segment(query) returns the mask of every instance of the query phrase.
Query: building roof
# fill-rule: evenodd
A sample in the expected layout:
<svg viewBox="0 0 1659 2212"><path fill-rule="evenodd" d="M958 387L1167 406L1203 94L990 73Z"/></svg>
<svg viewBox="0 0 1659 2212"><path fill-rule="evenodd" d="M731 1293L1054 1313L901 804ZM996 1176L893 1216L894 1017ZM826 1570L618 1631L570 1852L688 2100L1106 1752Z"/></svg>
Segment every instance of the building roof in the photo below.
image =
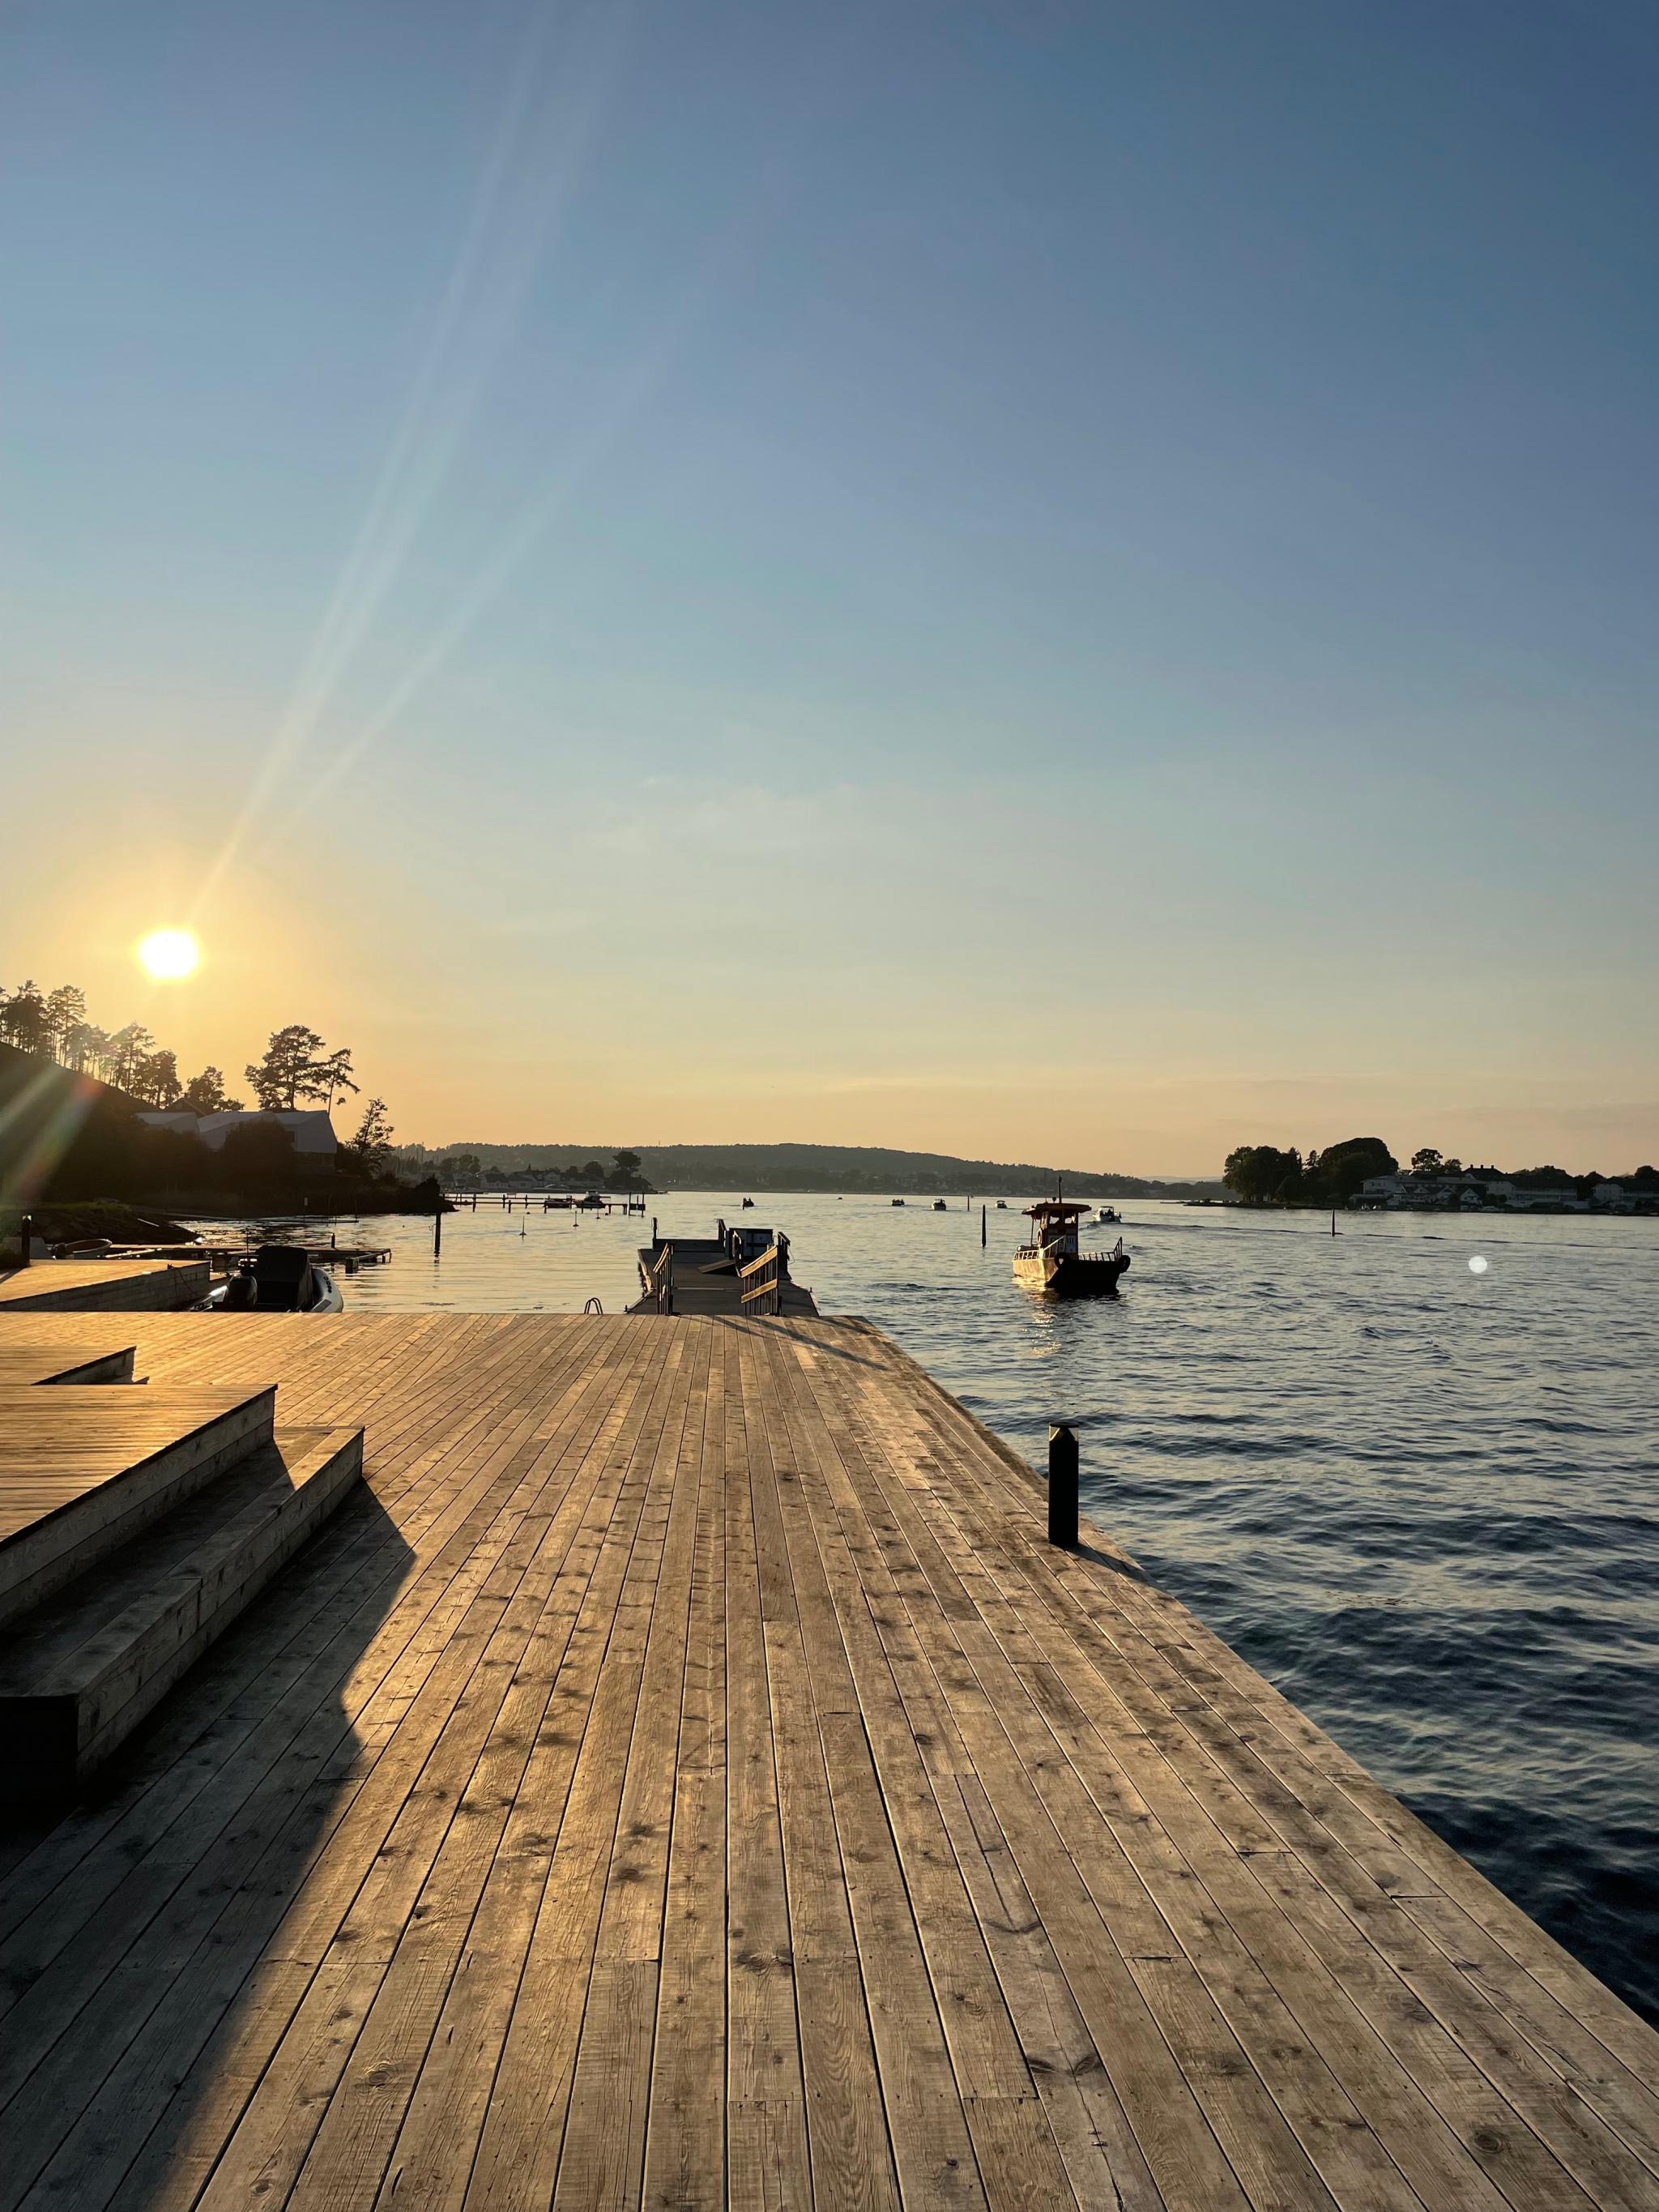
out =
<svg viewBox="0 0 1659 2212"><path fill-rule="evenodd" d="M217 1113L199 1117L185 1111L155 1109L142 1112L137 1118L147 1125L193 1136L214 1152L221 1150L231 1132L243 1127L270 1123L289 1131L296 1154L331 1156L337 1151L337 1139L327 1111L295 1109Z"/></svg>

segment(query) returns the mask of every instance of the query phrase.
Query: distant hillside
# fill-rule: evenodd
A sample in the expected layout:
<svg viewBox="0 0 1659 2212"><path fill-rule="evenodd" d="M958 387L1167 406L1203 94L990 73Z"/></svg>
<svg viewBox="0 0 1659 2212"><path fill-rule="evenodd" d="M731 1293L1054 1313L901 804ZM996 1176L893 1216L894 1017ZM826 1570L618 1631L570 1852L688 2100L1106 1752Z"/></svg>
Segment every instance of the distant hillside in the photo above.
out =
<svg viewBox="0 0 1659 2212"><path fill-rule="evenodd" d="M645 1176L658 1189L684 1188L969 1195L1038 1196L1052 1193L1060 1176L1067 1192L1083 1197L1216 1195L1223 1188L1219 1182L1168 1182L1094 1170L965 1159L955 1156L884 1148L797 1144L658 1145L634 1143ZM592 1160L607 1165L621 1147L617 1144L498 1144L471 1139L436 1148L412 1146L398 1148L404 1160L424 1166L470 1155L485 1170L577 1170L574 1181L583 1181L581 1171Z"/></svg>

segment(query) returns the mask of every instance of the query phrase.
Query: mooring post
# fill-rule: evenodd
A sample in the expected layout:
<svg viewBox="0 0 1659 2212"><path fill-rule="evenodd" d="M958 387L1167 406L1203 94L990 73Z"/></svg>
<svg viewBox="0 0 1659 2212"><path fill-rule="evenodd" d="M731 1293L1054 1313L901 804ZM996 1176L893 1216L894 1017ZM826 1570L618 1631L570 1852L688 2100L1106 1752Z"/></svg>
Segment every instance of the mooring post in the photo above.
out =
<svg viewBox="0 0 1659 2212"><path fill-rule="evenodd" d="M443 1204L441 1197L434 1216L434 1260L441 1256L443 1211Z"/></svg>
<svg viewBox="0 0 1659 2212"><path fill-rule="evenodd" d="M985 1248L987 1242L987 1206L981 1203L981 1249Z"/></svg>
<svg viewBox="0 0 1659 2212"><path fill-rule="evenodd" d="M30 1247L33 1233L33 1219L31 1215L24 1214L21 1218L19 1226L20 1266L26 1268L30 1263Z"/></svg>
<svg viewBox="0 0 1659 2212"><path fill-rule="evenodd" d="M652 1217L652 1224L651 1242L653 1250L658 1242L658 1217Z"/></svg>
<svg viewBox="0 0 1659 2212"><path fill-rule="evenodd" d="M1076 1435L1068 1425L1051 1425L1048 1431L1048 1512L1049 1541L1060 1548L1077 1549L1079 1542L1079 1445Z"/></svg>

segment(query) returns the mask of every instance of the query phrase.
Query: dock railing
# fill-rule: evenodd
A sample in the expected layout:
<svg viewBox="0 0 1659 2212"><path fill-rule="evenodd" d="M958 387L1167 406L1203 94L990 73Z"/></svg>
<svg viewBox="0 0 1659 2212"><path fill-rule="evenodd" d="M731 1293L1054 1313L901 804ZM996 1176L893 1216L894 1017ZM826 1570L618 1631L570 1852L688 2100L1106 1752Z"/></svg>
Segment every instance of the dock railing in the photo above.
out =
<svg viewBox="0 0 1659 2212"><path fill-rule="evenodd" d="M653 1299L656 1313L672 1315L674 1310L674 1246L666 1243L650 1260L641 1259L640 1265L645 1295Z"/></svg>
<svg viewBox="0 0 1659 2212"><path fill-rule="evenodd" d="M740 1303L746 1310L752 1305L757 1312L781 1315L784 1271L782 1248L775 1240L761 1256L737 1270L739 1279L750 1285L740 1292Z"/></svg>

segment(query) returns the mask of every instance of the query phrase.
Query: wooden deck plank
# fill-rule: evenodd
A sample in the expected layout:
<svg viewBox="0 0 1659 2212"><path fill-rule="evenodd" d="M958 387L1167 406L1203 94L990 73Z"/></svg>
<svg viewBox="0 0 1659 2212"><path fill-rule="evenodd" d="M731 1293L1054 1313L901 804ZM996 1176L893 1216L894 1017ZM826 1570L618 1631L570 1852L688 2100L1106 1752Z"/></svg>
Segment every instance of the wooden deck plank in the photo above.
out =
<svg viewBox="0 0 1659 2212"><path fill-rule="evenodd" d="M725 1618L725 1376L723 1354L711 1332L706 1346L701 1431L686 1428L679 1479L697 1483L697 1510L683 1676L647 2129L642 2204L656 2212L714 2212L726 2203L725 2099L726 2031L725 1999L727 1796Z"/></svg>
<svg viewBox="0 0 1659 2212"><path fill-rule="evenodd" d="M726 1328L720 1347L725 1370L723 1459L726 1476L726 1640L727 1663L727 2167L730 2202L743 2212L773 2212L811 2200L795 1969L791 1942L753 1499L752 1448L741 1364L742 1328Z"/></svg>
<svg viewBox="0 0 1659 2212"><path fill-rule="evenodd" d="M1047 1547L1036 1480L878 1332L857 1322L519 1316L206 1316L136 1314L119 1330L158 1386L277 1389L282 1424L367 1424L366 1496L298 1558L121 1753L104 1793L43 1829L0 1823L3 2209L192 2212L198 2207L768 2206L1318 2207L1351 2212L1659 2212L1659 2039L1103 1539L1079 1555ZM92 1341L84 1315L0 1313L0 1342L28 1372Z"/></svg>

